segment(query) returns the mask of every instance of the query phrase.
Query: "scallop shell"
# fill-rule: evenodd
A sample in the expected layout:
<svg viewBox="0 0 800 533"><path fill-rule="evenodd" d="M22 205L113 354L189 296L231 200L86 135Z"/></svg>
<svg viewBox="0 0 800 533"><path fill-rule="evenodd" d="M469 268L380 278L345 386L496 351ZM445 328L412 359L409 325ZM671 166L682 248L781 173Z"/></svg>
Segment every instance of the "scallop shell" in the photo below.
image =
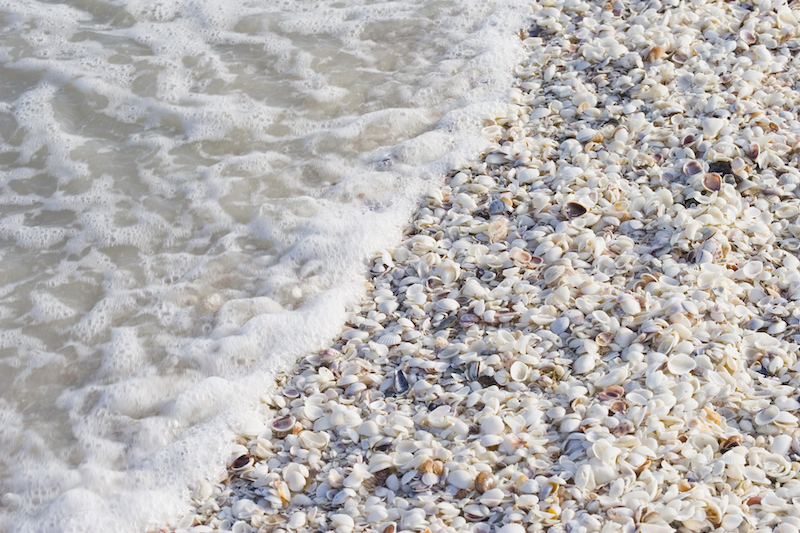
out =
<svg viewBox="0 0 800 533"><path fill-rule="evenodd" d="M400 335L395 333L386 333L378 338L378 343L387 346L395 346L400 344L402 340Z"/></svg>
<svg viewBox="0 0 800 533"><path fill-rule="evenodd" d="M489 223L488 228L486 232L491 242L498 242L503 240L507 237L509 232L507 219L503 218L498 218L498 219Z"/></svg>

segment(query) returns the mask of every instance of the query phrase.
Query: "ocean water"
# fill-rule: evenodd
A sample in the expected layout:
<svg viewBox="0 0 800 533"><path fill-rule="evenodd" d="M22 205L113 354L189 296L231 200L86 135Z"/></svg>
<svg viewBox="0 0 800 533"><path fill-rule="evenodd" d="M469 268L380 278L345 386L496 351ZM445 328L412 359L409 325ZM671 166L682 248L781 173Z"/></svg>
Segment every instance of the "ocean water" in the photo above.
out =
<svg viewBox="0 0 800 533"><path fill-rule="evenodd" d="M189 486L221 474L236 425L246 418L277 372L328 343L341 331L347 310L364 297L367 260L377 251L395 245L420 199L455 164L477 156L487 143L480 133L488 120L501 113L522 50L517 31L526 27L529 7L523 0L292 0L80 0L68 1L0 0L0 532L96 531L141 532L175 521L188 507Z"/></svg>

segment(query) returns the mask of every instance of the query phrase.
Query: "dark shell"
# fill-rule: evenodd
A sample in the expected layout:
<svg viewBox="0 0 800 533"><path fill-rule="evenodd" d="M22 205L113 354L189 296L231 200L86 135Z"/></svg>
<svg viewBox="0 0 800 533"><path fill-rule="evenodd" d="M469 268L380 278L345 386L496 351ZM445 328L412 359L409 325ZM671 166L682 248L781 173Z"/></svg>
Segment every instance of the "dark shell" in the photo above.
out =
<svg viewBox="0 0 800 533"><path fill-rule="evenodd" d="M611 385L606 387L602 392L598 394L598 399L601 401L610 400L620 398L624 394L624 390L621 386L615 385Z"/></svg>
<svg viewBox="0 0 800 533"><path fill-rule="evenodd" d="M579 217L585 214L587 210L584 206L578 203L574 202L567 202L564 206L563 211L565 215L570 219Z"/></svg>
<svg viewBox="0 0 800 533"><path fill-rule="evenodd" d="M490 215L496 215L504 213L506 211L507 205L501 200L495 200L489 204L488 211Z"/></svg>
<svg viewBox="0 0 800 533"><path fill-rule="evenodd" d="M397 369L394 376L394 389L397 394L401 394L405 392L409 389L409 384L403 370Z"/></svg>
<svg viewBox="0 0 800 533"><path fill-rule="evenodd" d="M690 177L703 172L703 165L699 162L695 160L692 160L683 165L683 171L685 175Z"/></svg>
<svg viewBox="0 0 800 533"><path fill-rule="evenodd" d="M703 186L707 191L711 192L715 192L720 190L722 182L722 179L719 173L711 172L713 173L707 173L703 176L702 181Z"/></svg>

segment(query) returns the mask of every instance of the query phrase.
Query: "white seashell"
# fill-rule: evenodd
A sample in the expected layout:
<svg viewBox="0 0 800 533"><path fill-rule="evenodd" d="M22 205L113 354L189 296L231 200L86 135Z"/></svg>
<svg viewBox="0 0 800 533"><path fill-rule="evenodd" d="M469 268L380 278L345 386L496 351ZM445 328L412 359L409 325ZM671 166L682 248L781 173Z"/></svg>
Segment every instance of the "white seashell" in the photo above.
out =
<svg viewBox="0 0 800 533"><path fill-rule="evenodd" d="M511 366L509 371L511 379L515 381L524 381L527 377L529 373L529 369L528 366L520 361L515 361Z"/></svg>
<svg viewBox="0 0 800 533"><path fill-rule="evenodd" d="M500 445L504 441L504 437L500 435L483 435L480 440L482 446L488 448Z"/></svg>
<svg viewBox="0 0 800 533"><path fill-rule="evenodd" d="M453 311L459 309L460 305L457 300L449 298L444 298L437 301L436 304L436 308L441 311Z"/></svg>
<svg viewBox="0 0 800 533"><path fill-rule="evenodd" d="M482 494L479 501L482 505L485 505L490 508L495 507L501 504L503 500L504 494L502 489L494 488L496 489L491 489Z"/></svg>
<svg viewBox="0 0 800 533"><path fill-rule="evenodd" d="M500 435L503 431L505 429L505 425L502 419L499 416L493 415L488 417L481 422L481 433L485 435Z"/></svg>
<svg viewBox="0 0 800 533"><path fill-rule="evenodd" d="M259 509L257 504L251 500L247 499L242 499L233 503L231 507L231 512L235 518L246 519L251 517L258 513Z"/></svg>
<svg viewBox="0 0 800 533"><path fill-rule="evenodd" d="M524 533L527 531L523 525L516 523L509 523L511 524L506 524L496 529L496 533Z"/></svg>
<svg viewBox="0 0 800 533"><path fill-rule="evenodd" d="M455 470L450 472L447 478L447 482L457 488L462 489L471 489L473 482L473 476L469 474L466 470Z"/></svg>
<svg viewBox="0 0 800 533"><path fill-rule="evenodd" d="M379 426L373 420L368 420L359 425L357 432L361 435L368 437L372 437L380 434L381 432Z"/></svg>
<svg viewBox="0 0 800 533"><path fill-rule="evenodd" d="M306 483L306 479L301 473L296 471L292 471L285 475L285 480L290 490L294 492L298 492L304 489Z"/></svg>
<svg viewBox="0 0 800 533"><path fill-rule="evenodd" d="M696 361L691 357L685 354L676 354L669 357L667 361L667 369L674 375L680 375L688 373L695 369L697 365Z"/></svg>
<svg viewBox="0 0 800 533"><path fill-rule="evenodd" d="M781 413L780 409L776 405L772 405L758 412L754 418L756 424L761 425L766 425L776 421Z"/></svg>
<svg viewBox="0 0 800 533"><path fill-rule="evenodd" d="M329 444L330 436L328 433L320 432L316 432L305 430L306 431L301 431L298 437L302 445L308 449L314 448L315 449L323 449Z"/></svg>
<svg viewBox="0 0 800 533"><path fill-rule="evenodd" d="M750 261L743 266L741 270L745 277L749 279L753 279L760 274L763 270L763 263L759 261Z"/></svg>
<svg viewBox="0 0 800 533"><path fill-rule="evenodd" d="M461 272L461 268L459 264L451 260L444 260L440 266L441 271L440 278L442 282L446 285L450 285L455 281L459 279Z"/></svg>
<svg viewBox="0 0 800 533"><path fill-rule="evenodd" d="M710 117L706 117L702 122L703 134L706 139L713 139L717 137L724 126L725 126L726 122L725 120L718 118Z"/></svg>
<svg viewBox="0 0 800 533"><path fill-rule="evenodd" d="M305 526L307 519L305 511L298 511L292 514L287 524L291 529L299 529Z"/></svg>
<svg viewBox="0 0 800 533"><path fill-rule="evenodd" d="M585 374L589 372L595 368L598 359L597 354L584 354L577 359L572 365L572 369L574 373L579 374Z"/></svg>

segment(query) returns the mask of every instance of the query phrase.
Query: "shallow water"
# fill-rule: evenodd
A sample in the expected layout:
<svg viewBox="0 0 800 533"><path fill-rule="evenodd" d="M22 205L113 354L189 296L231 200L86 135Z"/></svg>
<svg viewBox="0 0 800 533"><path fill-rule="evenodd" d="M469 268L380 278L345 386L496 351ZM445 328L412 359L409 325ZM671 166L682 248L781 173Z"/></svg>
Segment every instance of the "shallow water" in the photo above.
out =
<svg viewBox="0 0 800 533"><path fill-rule="evenodd" d="M422 194L456 163L476 156L485 144L480 132L485 120L500 113L521 50L516 32L527 25L525 3L458 0L235 2L202 1L56 2L16 0L0 3L0 488L0 531L87 531L102 524L105 531L139 531L173 520L184 508L190 484L221 472L235 423L247 414L276 371L329 342L341 329L347 308L363 297L366 261L374 252L394 244Z"/></svg>

